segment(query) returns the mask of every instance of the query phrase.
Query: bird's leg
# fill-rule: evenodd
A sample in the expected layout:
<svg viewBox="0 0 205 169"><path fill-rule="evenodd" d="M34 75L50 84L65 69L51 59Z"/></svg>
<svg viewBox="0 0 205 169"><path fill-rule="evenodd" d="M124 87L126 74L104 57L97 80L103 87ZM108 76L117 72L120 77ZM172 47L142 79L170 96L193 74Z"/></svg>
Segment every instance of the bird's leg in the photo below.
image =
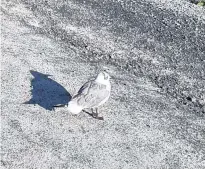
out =
<svg viewBox="0 0 205 169"><path fill-rule="evenodd" d="M93 108L91 108L91 109L92 113L92 117L97 119L100 120L104 120L104 118L103 117L99 117L98 114L98 108L95 108L95 109L95 113Z"/></svg>
<svg viewBox="0 0 205 169"><path fill-rule="evenodd" d="M95 108L95 112L93 111L93 107L92 109L92 113L94 118L97 118L98 116L98 112L97 108Z"/></svg>
<svg viewBox="0 0 205 169"><path fill-rule="evenodd" d="M98 114L98 108L96 108L96 117L95 118L99 120L104 120L104 118L103 117L99 117Z"/></svg>

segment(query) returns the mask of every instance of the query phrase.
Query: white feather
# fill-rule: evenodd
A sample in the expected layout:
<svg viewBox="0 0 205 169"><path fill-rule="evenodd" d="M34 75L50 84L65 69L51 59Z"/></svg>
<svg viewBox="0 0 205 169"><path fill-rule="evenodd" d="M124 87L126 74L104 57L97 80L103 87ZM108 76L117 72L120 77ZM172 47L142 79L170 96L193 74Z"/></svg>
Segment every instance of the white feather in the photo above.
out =
<svg viewBox="0 0 205 169"><path fill-rule="evenodd" d="M76 103L76 102L71 100L68 105L68 111L73 114L79 114L82 110L83 108Z"/></svg>

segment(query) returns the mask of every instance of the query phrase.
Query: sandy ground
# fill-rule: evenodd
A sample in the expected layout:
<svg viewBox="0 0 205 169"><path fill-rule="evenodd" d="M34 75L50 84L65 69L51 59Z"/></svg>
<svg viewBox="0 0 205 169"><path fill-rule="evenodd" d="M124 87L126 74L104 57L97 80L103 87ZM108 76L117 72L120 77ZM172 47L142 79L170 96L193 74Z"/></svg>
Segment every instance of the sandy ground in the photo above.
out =
<svg viewBox="0 0 205 169"><path fill-rule="evenodd" d="M109 1L101 4L97 2L85 4L71 1L65 3L61 1L56 5L54 1L39 3L35 1L4 1L1 7L1 48L2 52L1 61L2 70L1 75L1 168L21 169L25 168L48 169L80 168L101 169L107 168L114 169L145 169L149 168L170 169L181 169L186 168L201 169L205 168L205 146L204 89L203 66L204 52L199 48L204 46L202 41L196 51L189 50L196 53L195 59L185 59L181 63L182 54L179 50L184 50L184 55L188 56L188 49L177 45L178 41L171 43L166 40L157 40L154 36L142 31L141 26L132 27L133 25L126 22L126 18L132 19L132 13L127 17L109 13L109 9L105 8L105 12L99 12ZM110 68L112 78L111 82L112 86L111 99L99 110L105 121L96 120L84 112L74 117L64 108L52 109L55 104L66 104L74 94L86 80L94 76L104 65ZM204 37L202 29L204 22L203 17L198 26L200 35L196 42L200 44L200 38ZM175 62L166 56L171 52L168 47L176 54ZM189 66L189 60L193 64L196 74ZM144 29L148 29L146 21L139 21L144 24ZM131 30L124 33L119 27ZM139 30L137 35L133 29ZM138 43L133 42L135 37ZM186 23L181 22L181 27ZM125 3L124 9L128 8ZM203 59L199 62L195 61Z"/></svg>

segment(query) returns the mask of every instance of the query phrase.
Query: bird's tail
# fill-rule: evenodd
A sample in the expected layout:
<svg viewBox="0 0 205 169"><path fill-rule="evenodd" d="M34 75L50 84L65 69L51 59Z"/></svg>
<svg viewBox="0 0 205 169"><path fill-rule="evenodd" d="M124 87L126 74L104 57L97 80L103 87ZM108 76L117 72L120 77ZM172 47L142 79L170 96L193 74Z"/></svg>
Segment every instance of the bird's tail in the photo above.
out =
<svg viewBox="0 0 205 169"><path fill-rule="evenodd" d="M79 114L82 110L83 108L77 104L74 100L71 100L68 104L68 111L72 113L73 114Z"/></svg>

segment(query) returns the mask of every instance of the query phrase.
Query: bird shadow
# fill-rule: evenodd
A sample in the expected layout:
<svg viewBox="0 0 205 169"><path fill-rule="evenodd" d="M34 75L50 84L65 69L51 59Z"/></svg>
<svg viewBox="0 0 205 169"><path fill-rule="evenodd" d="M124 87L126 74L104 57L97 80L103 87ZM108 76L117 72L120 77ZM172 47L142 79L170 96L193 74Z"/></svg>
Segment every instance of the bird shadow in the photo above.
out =
<svg viewBox="0 0 205 169"><path fill-rule="evenodd" d="M47 110L54 110L54 107L57 105L66 105L71 100L71 96L69 92L61 85L55 81L48 77L53 75L43 74L41 73L36 71L30 70L30 72L33 76L34 77L31 81L31 85L32 89L31 90L32 98L28 101L23 104L37 104Z"/></svg>

